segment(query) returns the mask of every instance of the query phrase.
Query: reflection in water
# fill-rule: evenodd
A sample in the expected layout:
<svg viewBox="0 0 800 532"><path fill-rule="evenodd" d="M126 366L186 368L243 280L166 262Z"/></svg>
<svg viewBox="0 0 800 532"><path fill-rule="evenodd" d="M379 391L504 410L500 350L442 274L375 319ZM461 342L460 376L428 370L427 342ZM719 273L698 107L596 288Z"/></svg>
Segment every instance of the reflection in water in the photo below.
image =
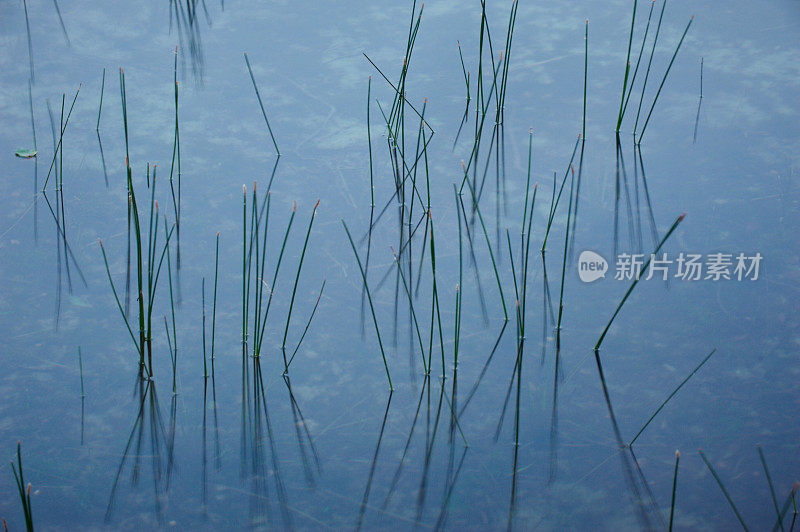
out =
<svg viewBox="0 0 800 532"><path fill-rule="evenodd" d="M698 127L700 115L701 107L703 99L703 59L701 56L700 73L700 92L697 109L696 116L693 133L693 144L696 143Z"/></svg>
<svg viewBox="0 0 800 532"><path fill-rule="evenodd" d="M208 514L207 487L208 482L207 465L208 467L207 452L207 423L208 383L209 379L205 377L203 389L203 406L202 429L202 457L201 482L202 486L201 495L202 511L203 515L207 520ZM214 378L212 372L211 385L211 402L213 414L214 432L214 465L217 472L221 471L221 452L217 411L216 392ZM174 442L174 434L171 443L171 446Z"/></svg>
<svg viewBox="0 0 800 532"><path fill-rule="evenodd" d="M283 376L289 395L299 451L301 456L306 481L309 486L314 487L316 483L314 476L321 474L321 463L307 423L297 402L292 391L290 379L288 374ZM313 468L307 452L310 448L313 461Z"/></svg>
<svg viewBox="0 0 800 532"><path fill-rule="evenodd" d="M632 201L623 151L619 136L616 136L616 171L614 225L614 256L618 256L619 248L620 204L621 196L624 192L630 250L634 253L642 253L646 246L643 240L642 229L642 195L647 211L647 215L653 247L660 243L652 206L641 148L639 144L633 144L634 163L633 201ZM641 183L641 194L640 191L640 179Z"/></svg>
<svg viewBox="0 0 800 532"><path fill-rule="evenodd" d="M109 187L108 176L102 143L99 129L101 117L104 93L105 75L106 69L103 67L102 75L100 97L98 109L98 116L96 126L96 132L103 171L106 189Z"/></svg>
<svg viewBox="0 0 800 532"><path fill-rule="evenodd" d="M642 155L640 145L636 144L634 148L634 167L636 170L636 164L637 156L638 154L639 168L641 175L642 186L646 203L653 247L657 246L660 241L652 207ZM638 195L637 198L637 212L639 211L638 204ZM638 179L638 171L634 174ZM637 222L641 228L641 222L637 221Z"/></svg>
<svg viewBox="0 0 800 532"><path fill-rule="evenodd" d="M282 476L273 429L267 404L259 357L252 357L252 367L243 356L243 411L241 445L241 469L242 481L250 484L249 518L252 526L274 526L270 498L269 479L272 478L281 517L281 526L285 529L294 529L293 515L289 511L287 495ZM270 454L271 470L266 466L265 451Z"/></svg>
<svg viewBox="0 0 800 532"><path fill-rule="evenodd" d="M136 489L140 478L141 459L149 457L151 459L153 490L153 513L158 523L163 523L163 501L168 491L174 464L174 439L175 415L174 396L171 408L170 433L165 429L154 381L137 377L135 391L138 396L139 409L121 458L111 489L104 521L109 524L113 515L118 485L128 459L133 452L131 468L131 487ZM166 452L166 464L162 458ZM149 451L145 449L149 440Z"/></svg>
<svg viewBox="0 0 800 532"><path fill-rule="evenodd" d="M644 460L640 463L630 444L625 445L621 438L616 416L627 401L636 401L635 390L622 391L612 386L614 379L612 375L607 388L599 355L595 357L616 444L610 460L618 453L622 460L622 477L615 473L596 479L598 486L584 487L585 492L572 494L563 492L575 480L575 472L596 472L605 462L601 462L602 442L580 440L588 433L596 432L597 425L606 433L608 426L602 425L604 416L590 416L583 405L592 401L580 389L578 393L565 392L563 374L565 370L584 375L586 368L571 359L572 351L560 349L560 319L557 322L546 263L542 253L542 305L532 305L532 330L536 330L525 337L525 291L527 286L527 245L517 253L512 250L510 233L507 233L510 263L503 264L497 280L501 294L509 294L511 276L514 278L517 304L516 342L504 341L507 320L489 328L489 302L493 313L499 310L494 287L482 284L492 272L483 246L485 235L490 252L502 261L501 241L502 224L514 218L512 225L517 228L518 219L507 212L522 201L516 202L514 196L523 184L514 176L516 166L509 166L509 183L506 182L506 170L503 105L511 44L508 37L505 46L493 46L485 11L482 14L480 36L477 27L462 39L486 39L480 50L464 58L469 59L473 76L462 66L468 95L466 105L462 101L453 102L453 94L442 94L438 87L430 94L431 102L447 100L451 106L428 109L422 98L414 99L407 78L415 39L422 11L413 9L409 26L409 40L401 66L399 57L391 65L392 81L384 76L386 82L372 118L378 118L378 107L383 116L378 129L387 137L385 147L382 141L375 145L383 161L376 175L390 171L392 176L384 175L387 180L376 209L374 203L370 206L369 225L360 246L366 245L365 277L371 276L380 281L375 288L386 288L376 321L383 320L380 327L389 326L384 320L393 320L393 338L398 352L386 353L392 370L401 368L407 362L403 335L408 333L409 376L395 382L399 385L395 394L389 393L380 428L376 420L370 440L366 443L371 454L366 460L358 454L364 447L357 444L360 436L363 437L363 430L324 437L316 432L314 421L332 413L341 416L342 426L361 426L359 417L364 415L364 408L355 408L359 403L350 398L362 396L367 400L374 397L375 374L349 355L356 355L353 340L358 340L358 332L343 329L350 322L344 316L350 314L354 317L358 294L352 293L351 300L336 292L338 312L324 325L329 328L324 338L323 357L308 361L290 381L287 374L282 376L288 399L282 391L272 388L272 397L266 397L272 383L277 382L277 374L270 382L270 370L265 366L268 382L263 383L261 359L258 357L267 314L274 289L274 278L271 286L264 285L264 249L259 250L261 243L266 241L266 225L272 188L279 157L275 158L266 194L262 193L261 203L253 200L249 241L245 228L243 262L247 262L245 319L243 324L242 382L241 382L241 434L230 433L231 440L240 437L240 456L224 456L223 449L227 442L230 425L236 423L235 416L226 415L217 403L213 355L210 382L204 379L202 425L198 416L190 415L192 451L188 454L190 462L180 464L189 473L180 477L174 449L184 447L176 441L177 398L173 395L169 407L169 423L163 424L153 382L138 380L138 412L120 463L108 502L107 519L122 519L122 513L135 524L141 513L150 514L149 474L152 459L154 517L145 515L143 520L163 522L174 511L177 519L200 519L197 502L203 502L201 511L211 522L216 499L228 505L220 511L222 518L247 515L249 505L249 526L266 528L292 528L306 519L322 524L342 525L342 518L358 528L385 527L394 520L414 527L464 527L465 519L478 515L478 520L466 522L468 526L500 527L508 519L508 528L526 528L540 510L536 493L547 492L544 513L552 512L556 524L581 522L587 515L598 515L623 523L627 516L626 500L618 501L613 489L627 491L638 512L641 527L664 525L648 481L653 480L653 489L664 486L662 474L651 470ZM627 162L633 162L633 171L626 167L624 153L629 148L617 138L616 147L615 206L614 206L614 251L647 251L648 243L660 241L651 199L657 200L663 188L660 182L648 183L640 145L633 143L633 159L628 151ZM92 231L91 223L98 221L87 219L87 214L79 214L82 205L70 196L64 196L59 137L67 125L62 120L59 129L55 125L55 115L48 102L56 165L53 167L56 187L42 196L54 220L57 234L57 275L56 325L59 322L61 312L68 307L63 291L79 290L77 272L83 277L71 247L79 244L77 226ZM204 51L201 43L202 24L211 23L206 4L202 0L170 0L170 29L174 21L181 48L182 67L190 70L198 82L202 82L204 72ZM603 208L590 196L602 187L603 193L611 191L588 174L592 173L591 156L587 160L587 177L582 183L585 134L582 134L580 162L576 166L577 181L570 202L575 206L567 211L567 231L572 241L564 240L564 265L574 257L576 228L594 238L598 233L589 228L589 220ZM452 203L441 208L437 197L431 198L430 180L437 193L448 187L448 161L427 150L434 134L426 119L437 120L446 115L460 122L451 151L459 150L458 158L464 158L464 178L460 191L456 183L456 217L452 217ZM170 176L179 252L180 255L181 193L188 194L183 199L187 205L201 208L209 206L207 197L197 198L204 191L189 185L181 192L182 177L177 105L177 52L174 60L175 128L173 141L173 161ZM568 309L576 308L575 313L570 312L565 333L577 332L575 338L591 327L590 312L598 302L598 294L607 294L609 286L597 283L594 295L589 295L591 301L580 301L577 287L574 294L577 299L562 301ZM466 290L476 294L465 308L465 328L469 333L463 345L463 363L455 371L456 361L444 358L445 347L450 346L448 335L441 332L456 329L453 337L454 353L460 333L460 296ZM468 265L473 271L462 280L463 266L459 266L455 313L451 301L453 279L456 271L452 257L454 256L454 220L458 220L460 260L463 249L461 248L461 225L466 229L469 256ZM206 147L205 142L221 146L225 139L201 139L197 137L196 125L208 117L205 108L210 95L197 94L200 104L194 111L198 120L184 128L184 151L197 143L201 149ZM435 388L432 390L430 368L434 342L436 342L434 325L439 325L439 343L442 351L443 375L448 364L453 367L451 381L440 381L438 405ZM184 281L195 287L197 270L191 260L196 251L190 238L192 233L201 233L206 220L187 220ZM102 134L99 129L99 115L96 133L100 158L93 166L98 172L101 163L106 185L108 187L108 171L105 163L103 138L106 148L114 144L109 134L116 129L119 134L119 115L113 123L107 123ZM61 328L65 328L74 314L82 324L94 324L101 328L107 319L99 314L103 310L96 305L93 311L88 308L65 310ZM284 185L295 187L305 184L312 187L317 180L314 168L308 168L308 181L297 181L294 178L300 163L291 155L292 163L286 183L279 179L275 194L285 194ZM221 161L220 164L231 164L231 171L237 174L240 162L253 155L242 152L236 142L226 144L224 155L232 161ZM225 215L224 190L219 190L219 197L209 205L215 212L219 210L219 223L238 226L238 208L234 217ZM536 371L532 359L526 368L522 363L525 344L528 344L535 358L539 340L538 321L541 312L541 371ZM600 500L607 507L599 511L583 509L571 515L568 506L573 500ZM319 94L332 111L328 118L336 114L344 116L349 110L336 96L323 91ZM28 47L30 48L29 104L31 108L31 119L36 149L36 131L31 90L33 84L33 56L29 23L28 25ZM220 403L236 394L239 383L225 383L224 365L220 374ZM647 41L647 28L632 77L635 79L639 71L636 89L641 85L645 65L643 50L651 41ZM506 415L511 416L509 404L513 405L513 449L507 454L502 446L510 433L508 424L505 433L501 433ZM456 449L463 424L477 453L470 453L470 463L466 468L467 449ZM313 516L302 515L298 509L312 507L321 493L340 498L344 504L323 500ZM320 158L346 159L360 152L348 145L346 149L332 149ZM87 203L95 200L94 193L111 198L96 179L89 181L91 192L83 191ZM190 492L189 502L182 501L171 508L165 504L172 483L173 493ZM438 285L433 285L433 264L435 260L433 222L436 222L441 267L435 273ZM530 77L514 83L530 93L541 88L539 77L531 83ZM472 202L471 216L468 218L461 192L467 183L476 198L467 197ZM361 334L363 339L366 319L365 297L367 294L366 279L361 290ZM426 360L424 349L427 349L427 374L420 376L416 366L416 351ZM200 320L191 320L191 325L184 324L186 339L196 338ZM336 183L322 191L336 200L350 192L341 190ZM300 159L306 161L316 160L320 154L308 143ZM702 62L701 62L701 89L695 120L693 139L696 140L702 103ZM377 22L368 13L357 13L358 24L367 27ZM714 226L709 241L723 233L735 236L738 230ZM247 312L251 312L249 290L254 289L259 310L249 320ZM397 249L397 261L386 269L388 243ZM565 188L565 181L558 183L554 178L551 222L557 205L558 184ZM232 481L233 489L225 485L236 472L225 471L222 460L226 467L239 467L240 479ZM84 440L84 422L98 424L90 418L84 419L84 399L81 399L81 444ZM787 189L782 199L788 207L788 217L791 218L792 190ZM288 108L291 101L310 95L302 91L285 95ZM38 162L34 160L34 198L38 200ZM193 380L184 393L194 393L199 398L199 380ZM647 153L659 160L674 153L659 146L659 153ZM38 238L38 201L34 202L34 238ZM120 500L134 504L145 501L144 512L142 506L120 510ZM114 410L89 412L106 421L109 415L113 417ZM307 72L318 66L315 63L297 65L298 72ZM133 494L123 493L129 476L135 489ZM311 50L318 43L316 39L297 43ZM345 186L355 172L339 172ZM551 137L549 131L542 138L551 142L563 133L560 129ZM551 280L562 283L562 295L566 272L562 269L560 278L556 275ZM708 437L724 437L726 429L715 429ZM382 69L386 50L375 51ZM519 124L509 119L510 140ZM233 102L240 86L227 87ZM315 127L316 135L301 133L297 138L318 138L319 128ZM449 422L441 417L441 408L450 408ZM398 425L398 434L393 434L388 414L392 407L391 422ZM632 79L623 105L626 107L634 86ZM640 369L632 378L644 378L652 375ZM130 47L113 49L114 54L131 53ZM624 342L624 333L617 338L629 346L636 343L639 337ZM663 171L663 168L649 166L651 177ZM130 232L128 245L128 283L130 283ZM331 202L337 209L346 211L345 202ZM329 88L341 89L340 79L334 79ZM257 272L250 277L250 261L256 262ZM440 126L448 135L455 122ZM392 274L394 273L394 301L390 300ZM669 314L658 314L662 318L677 315L671 305ZM610 142L599 158L610 156ZM188 173L192 171L189 157L183 161ZM615 390L615 412L610 398L610 390ZM221 315L236 320L229 308ZM171 341L167 317L164 318L168 341ZM477 227L476 218L489 223L485 227ZM721 214L727 204L720 199L718 212ZM509 165L513 159L513 143L509 146ZM346 390L347 385L357 381L354 392ZM556 247L563 245L553 234L551 239ZM186 294L192 301L200 299L200 294ZM342 358L325 357L325 353L342 354ZM32 19L36 31L37 12L31 11ZM230 27L237 29L239 20L231 19ZM282 307L282 297L278 294L275 307ZM172 319L172 339L175 339L175 316ZM230 496L229 493L246 492L245 497ZM68 224L65 203L71 204ZM53 429L41 429L45 439ZM447 424L449 428L438 431L438 424ZM269 291L268 299L263 299L263 287ZM335 252L328 254L333 261L339 258ZM28 65L22 64L22 73L27 75ZM516 286L520 271L523 279L519 287ZM511 403L511 394L516 390L516 402ZM104 75L99 98L103 100ZM324 34L314 36L325 40L331 37ZM180 302L180 276L178 276L178 300ZM427 312L430 312L430 331L428 331ZM296 31L294 26L285 28L282 31ZM336 235L328 235L335 246ZM73 11L65 12L70 22ZM417 389L419 378L423 379L422 387ZM228 53L227 50L214 50L214 53ZM23 2L28 23L27 3ZM326 458L324 473L321 456ZM565 342L572 341L571 335L564 338ZM607 49L597 53L605 57ZM171 108L172 102L160 102ZM168 272L172 273L168 254ZM126 300L130 299L130 291L126 290ZM501 447L492 443L492 435ZM512 20L517 6L513 3ZM39 72L40 82L46 71ZM358 203L351 198L355 211ZM343 22L337 15L336 25ZM348 124L341 127L347 134ZM245 253L249 244L252 254ZM598 80L599 88L606 80ZM475 98L470 97L471 90L475 91ZM231 452L236 443L230 441ZM379 203L388 197L385 206ZM557 309L560 315L562 298ZM546 93L541 93L549 105ZM378 228L381 219L385 227ZM439 307L439 295L444 303ZM408 329L404 323L408 314ZM25 377L23 372L13 377ZM71 409L78 405L70 401ZM774 417L762 423L774 422ZM428 254L430 265L424 261ZM295 249L289 246L288 255ZM515 345L517 356L510 346ZM287 55L297 51L288 49ZM364 62L364 69L372 68ZM780 500L787 494L780 492ZM69 176L67 186L71 193ZM482 470L491 474L482 476ZM580 225L578 219L580 199ZM91 451L91 438L87 439ZM237 279L230 278L235 286ZM98 371L110 370L107 366ZM69 433L74 434L74 424ZM458 24L455 31L462 31ZM293 152L298 153L297 143ZM192 402L199 408L199 401ZM245 40L252 37L242 35Z"/></svg>
<svg viewBox="0 0 800 532"><path fill-rule="evenodd" d="M360 530L363 522L364 515L367 505L380 449L391 403L393 391L390 391L387 401L385 410L375 450L373 456L367 481L362 499L361 505L359 510L358 519L356 526L356 530Z"/></svg>
<svg viewBox="0 0 800 532"><path fill-rule="evenodd" d="M88 287L85 277L74 255L71 247L68 242L65 230L66 226L66 222L63 197L63 189L59 188L55 193L56 197L55 201L56 205L55 211L45 191L42 195L55 223L57 247L57 275L56 306L54 318L55 329L58 329L62 299L62 286L63 282L62 273L62 248L63 250L63 257L66 273L66 279L69 293L72 294L72 281L70 265L71 261L79 276L84 287Z"/></svg>
<svg viewBox="0 0 800 532"><path fill-rule="evenodd" d="M207 25L211 27L211 20L205 0L170 0L169 13L169 29L171 33L174 24L177 30L180 46L183 51L188 49L193 77L198 84L203 84L205 61L199 21L198 8L202 9ZM185 53L181 55L182 68L185 72L186 67L185 58Z"/></svg>
<svg viewBox="0 0 800 532"><path fill-rule="evenodd" d="M59 7L58 0L53 0L54 5L59 21L60 26L67 46L71 46L70 40L67 31L61 12Z"/></svg>
<svg viewBox="0 0 800 532"><path fill-rule="evenodd" d="M630 447L624 443L611 402L602 367L599 352L595 349L594 354L606 404L617 444L630 497L640 524L643 529L652 529L651 514L655 514L659 521L662 528L665 524L659 508L655 503L649 487L642 473L637 460ZM641 493L642 488L648 493L650 498L650 506L646 505ZM632 461L639 473L639 479L633 476ZM625 452L627 449L631 453Z"/></svg>
<svg viewBox="0 0 800 532"><path fill-rule="evenodd" d="M34 150L37 154L34 158L34 177L33 198L34 220L34 239L35 243L38 243L38 196L39 192L38 187L38 148L36 136L36 132L33 105L32 90L32 82L29 78L28 83L29 108L30 112L32 133Z"/></svg>

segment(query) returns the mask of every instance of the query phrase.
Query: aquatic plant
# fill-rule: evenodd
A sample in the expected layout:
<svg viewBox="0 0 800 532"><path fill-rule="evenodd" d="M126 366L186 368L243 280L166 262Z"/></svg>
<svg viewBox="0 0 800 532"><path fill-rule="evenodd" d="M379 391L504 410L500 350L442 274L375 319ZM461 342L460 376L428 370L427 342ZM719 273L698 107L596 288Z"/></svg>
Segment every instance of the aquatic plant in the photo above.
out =
<svg viewBox="0 0 800 532"><path fill-rule="evenodd" d="M21 442L18 440L17 449L17 465L15 466L12 460L11 464L22 506L26 525L26 529L30 532L34 530L32 517L31 494L31 483L29 482L26 484L23 471L21 455Z"/></svg>

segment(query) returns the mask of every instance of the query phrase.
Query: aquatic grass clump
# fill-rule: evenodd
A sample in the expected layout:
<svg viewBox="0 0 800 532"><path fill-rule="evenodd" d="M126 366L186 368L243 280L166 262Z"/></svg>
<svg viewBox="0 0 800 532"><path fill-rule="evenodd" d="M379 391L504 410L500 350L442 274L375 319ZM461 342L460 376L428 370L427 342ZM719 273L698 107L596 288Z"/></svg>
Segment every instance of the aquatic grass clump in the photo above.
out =
<svg viewBox="0 0 800 532"><path fill-rule="evenodd" d="M26 525L26 529L30 532L34 530L32 517L31 496L31 482L25 483L22 464L21 453L21 442L18 440L17 449L17 465L15 466L12 460L11 464L22 506Z"/></svg>
<svg viewBox="0 0 800 532"><path fill-rule="evenodd" d="M129 231L132 219L135 239L138 315L138 341L128 320L127 313L122 307L112 279L105 250L101 240L99 240L108 278L118 306L139 355L139 368L140 376L146 372L147 377L152 377L152 317L159 276L175 225L173 224L166 237L158 259L158 240L159 208L155 197L157 166L153 167L152 184L150 180L150 167L148 162L146 174L147 185L150 190L149 220L146 250L144 247L142 230L129 157L126 154L126 167L129 211L128 218ZM128 151L127 114L124 71L120 68L120 85L127 154ZM145 361L145 346L147 350L147 357ZM130 243L127 251L130 257ZM147 253L146 259L142 256Z"/></svg>
<svg viewBox="0 0 800 532"><path fill-rule="evenodd" d="M242 235L242 357L249 354L258 359L262 353L270 310L277 291L277 282L297 208L295 201L284 233L270 284L267 279L268 243L272 195L270 189L260 204L257 193L257 184L253 183L252 203L248 206L247 188L243 186ZM281 350L284 363L284 375L288 374L288 368L292 360L297 353L315 315L325 285L324 281L314 308L295 349L287 356L286 346L289 328L301 272L319 202L318 200L313 209L296 273L281 344ZM213 310L212 312L212 350L213 346Z"/></svg>

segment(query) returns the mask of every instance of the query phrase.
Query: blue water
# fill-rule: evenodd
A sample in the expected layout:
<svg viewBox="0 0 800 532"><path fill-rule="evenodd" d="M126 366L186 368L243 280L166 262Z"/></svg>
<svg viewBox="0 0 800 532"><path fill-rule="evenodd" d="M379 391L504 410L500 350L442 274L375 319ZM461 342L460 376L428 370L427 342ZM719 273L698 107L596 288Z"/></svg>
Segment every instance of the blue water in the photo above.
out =
<svg viewBox="0 0 800 532"><path fill-rule="evenodd" d="M666 8L642 108L645 116L690 15L695 17L664 85L638 153L631 138L660 3L656 3L640 67L620 133L620 161L615 136L633 2L547 6L524 1L518 7L504 110L502 167L488 150L496 105L490 104L477 167L477 184L489 168L480 204L492 255L464 187L462 310L458 370L454 372L455 288L459 278L458 218L453 194L474 141L480 4L430 0L425 6L405 85L408 102L425 114L431 213L435 226L436 274L443 338L434 335L430 377L426 379L406 295L391 258L407 238L412 193L406 190L404 241L381 108L388 114L394 93L364 53L396 84L402 65L413 5L278 3L187 3L60 2L66 38L53 2L0 2L0 159L0 339L0 454L11 460L21 439L25 480L31 482L34 525L42 529L265 528L637 529L667 527L676 449L681 451L674 520L676 529L736 529L740 522L697 451L703 449L749 528L770 529L778 519L756 445L761 445L780 507L800 472L797 286L800 262L793 233L798 224L798 8L796 2L703 4L675 0ZM102 238L115 286L124 296L127 234L125 150L118 68L125 70L130 160L140 212L147 211L146 164L157 165L156 199L172 225L174 215L168 181L174 135L173 64L177 45L181 156L181 270L176 270L177 241L171 246L178 346L176 396L163 317L171 319L168 281L162 270L153 315L153 380L138 379L138 357L114 300L97 240ZM273 170L266 282L270 284L284 229L297 203L259 361L242 354L242 184L262 201ZM629 285L613 278L618 253L649 254L677 217L687 215L661 250L674 260L680 254L762 255L758 280L683 279L641 280L613 324L599 352L609 403L592 349ZM521 387L513 380L517 350L514 277L520 280L520 239L531 127L534 131L531 187L538 182L529 260ZM345 220L365 261L371 211L366 112L369 75L375 211L390 206L370 234L368 279L394 391L390 392L362 278L339 219ZM573 195L559 349L555 348L557 319L571 184L568 163L582 126L585 19L589 20L587 121L579 188ZM319 198L285 344L294 350L325 280L321 303L285 380L281 347L294 279L311 213ZM205 278L206 347L209 359L215 235L221 232L213 377L204 378L201 282ZM63 138L63 189L43 188L58 138L62 92L68 109L80 83L80 91ZM12 531L25 527L13 473L0 471L0 513ZM427 358L432 287L429 238L415 309ZM486 7L496 61L504 47L510 4L493 2ZM606 278L585 284L579 279L577 258L582 250L596 251L610 264ZM714 348L716 352L664 407L631 448L625 447L660 404ZM278 162L241 52L247 52L281 155ZM420 118L406 106L406 164L414 160ZM631 53L634 66L650 6L639 1ZM459 141L453 145L467 103L457 39L470 75L472 101ZM425 221L412 239L411 281L416 286ZM553 188L568 177L542 254ZM39 157L21 160L13 152L33 147L29 82ZM506 323L491 260L497 264L508 315ZM98 143L96 128L104 68L105 82ZM413 226L423 219L421 204L413 199ZM511 269L505 229L509 229L516 269ZM427 197L421 162L415 183ZM82 354L85 396L82 400L78 347Z"/></svg>

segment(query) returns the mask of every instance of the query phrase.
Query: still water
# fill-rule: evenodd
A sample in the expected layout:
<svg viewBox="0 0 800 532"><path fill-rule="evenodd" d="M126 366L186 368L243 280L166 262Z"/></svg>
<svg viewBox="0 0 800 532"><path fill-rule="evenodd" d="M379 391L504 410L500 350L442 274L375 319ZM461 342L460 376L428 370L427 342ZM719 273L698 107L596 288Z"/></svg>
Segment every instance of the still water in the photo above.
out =
<svg viewBox="0 0 800 532"><path fill-rule="evenodd" d="M511 2L488 2L483 22L480 2L430 0L423 9L404 81L404 122L386 142L390 117L398 83L420 6L407 3L219 2L101 2L0 1L0 339L0 454L11 460L21 440L25 481L30 482L33 525L43 529L322 529L610 529L667 528L670 518L676 450L680 450L673 523L676 529L736 529L741 523L697 449L701 448L748 527L772 529L786 500L785 528L794 516L790 493L800 473L800 360L798 202L800 7L796 2L669 2L664 12L638 123L636 114L662 4L656 1L644 46L650 3L639 1L629 53L632 2L519 3L506 79L506 38ZM126 149L145 237L149 212L148 168L157 175L155 197L169 226L176 220L169 180L175 142L175 78L179 86L180 240L170 238L174 330L166 265L161 272L153 306L152 380L139 379L139 356L114 299L98 241L102 238L112 278L124 308L129 236ZM243 240L249 240L254 181L259 209L271 190L265 274L252 273L247 353L242 346ZM608 331L596 359L593 347L632 282L628 266L649 256L681 213L687 215L658 253L663 261L639 282ZM0 470L0 514L14 531L26 524L12 470ZM256 289L273 296L258 359L252 357ZM642 125L690 16L694 16L637 150L631 133ZM537 182L526 282L522 284L522 221ZM617 142L615 132L628 52L632 73L643 51ZM476 159L473 152L480 75L487 117ZM433 280L427 206L435 229L437 319L432 322ZM346 221L366 270L374 314L341 220ZM582 251L605 271L587 283L579 275ZM525 291L525 340L518 350L517 292ZM297 206L277 282L271 283L284 231ZM242 52L247 52L275 141L266 127ZM659 406L715 348L713 354L628 446ZM129 318L138 339L135 250ZM320 300L285 379L282 344L291 356ZM682 270L691 254L704 268L696 279ZM503 85L502 127L495 127L496 92ZM118 69L124 69L127 149ZM584 64L587 72L585 142L575 143L584 123ZM530 193L526 199L530 129L533 133ZM480 217L465 182L480 188ZM213 320L216 236L219 231L219 263ZM15 150L36 147L36 159L15 158ZM247 186L247 227L243 234L242 185ZM63 118L81 87L62 138L59 124ZM404 275L399 277L390 247L399 252ZM175 391L172 382L172 345L177 345ZM773 499L757 444L772 475ZM317 199L319 203L304 251L305 234Z"/></svg>

